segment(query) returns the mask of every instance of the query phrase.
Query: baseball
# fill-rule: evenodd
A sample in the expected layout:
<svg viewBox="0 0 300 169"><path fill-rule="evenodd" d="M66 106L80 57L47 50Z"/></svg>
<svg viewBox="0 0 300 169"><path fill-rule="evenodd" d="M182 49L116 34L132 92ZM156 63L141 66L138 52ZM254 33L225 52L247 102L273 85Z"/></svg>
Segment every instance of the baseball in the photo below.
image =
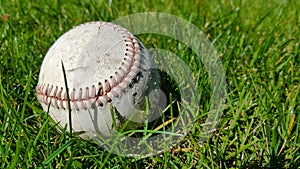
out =
<svg viewBox="0 0 300 169"><path fill-rule="evenodd" d="M145 98L159 83L158 72L152 70L155 66L150 54L141 42L131 33L123 27L107 22L91 22L77 26L64 34L51 46L44 59L40 71L39 78L36 90L38 100L41 104L44 111L49 113L52 119L56 121L60 126L70 128L68 106L71 108L71 119L73 132L85 139L91 139L101 136L108 136L126 121L141 122L144 116ZM63 62L68 88L65 87L65 80L62 65ZM70 105L68 105L67 90L68 90L70 101Z"/></svg>

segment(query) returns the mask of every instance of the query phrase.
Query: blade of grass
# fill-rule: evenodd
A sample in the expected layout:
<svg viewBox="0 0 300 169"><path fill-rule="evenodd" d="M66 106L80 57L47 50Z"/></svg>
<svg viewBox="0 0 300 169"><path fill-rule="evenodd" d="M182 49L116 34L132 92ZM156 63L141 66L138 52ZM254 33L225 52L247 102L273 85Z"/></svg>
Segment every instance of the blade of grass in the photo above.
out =
<svg viewBox="0 0 300 169"><path fill-rule="evenodd" d="M48 156L46 160L42 162L42 166L46 166L51 163L54 159L56 157L63 151L69 147L73 142L73 140L70 140L65 143L65 144L55 151L49 156Z"/></svg>
<svg viewBox="0 0 300 169"><path fill-rule="evenodd" d="M69 126L70 134L70 138L72 138L72 122L71 109L70 100L69 93L69 89L68 87L66 74L63 62L62 60L61 62L63 73L63 74L65 85L66 92L68 105L67 104L69 116Z"/></svg>

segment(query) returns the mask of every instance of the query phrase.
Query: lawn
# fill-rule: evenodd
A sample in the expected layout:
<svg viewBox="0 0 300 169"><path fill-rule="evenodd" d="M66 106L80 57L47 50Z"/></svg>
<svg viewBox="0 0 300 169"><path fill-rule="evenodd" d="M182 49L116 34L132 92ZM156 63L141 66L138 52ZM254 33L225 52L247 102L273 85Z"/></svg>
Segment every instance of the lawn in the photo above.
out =
<svg viewBox="0 0 300 169"><path fill-rule="evenodd" d="M300 34L300 0L276 0L272 1L258 0L220 0L164 1L160 0L146 1L84 0L80 1L72 0L68 1L50 0L36 1L22 0L0 0L0 143L0 168L7 168L299 168L300 164L300 95L300 54L299 50ZM157 12L170 14L181 18L198 27L213 44L218 53L226 79L226 91L223 111L217 127L205 142L199 142L202 125L211 104L211 96L210 79L202 63L195 60L195 55L187 45L169 37L157 34L141 34L136 36L149 48L162 49L174 53L189 67L201 99L198 112L199 116L197 121L187 135L175 146L158 155L140 159L126 157L117 155L105 150L93 142L70 136L67 132L58 133L56 125L42 109L36 97L35 88L37 84L40 69L43 59L51 45L64 33L75 26L85 22L94 21L105 21L110 22L122 17L141 12ZM149 22L149 27L154 23Z"/></svg>

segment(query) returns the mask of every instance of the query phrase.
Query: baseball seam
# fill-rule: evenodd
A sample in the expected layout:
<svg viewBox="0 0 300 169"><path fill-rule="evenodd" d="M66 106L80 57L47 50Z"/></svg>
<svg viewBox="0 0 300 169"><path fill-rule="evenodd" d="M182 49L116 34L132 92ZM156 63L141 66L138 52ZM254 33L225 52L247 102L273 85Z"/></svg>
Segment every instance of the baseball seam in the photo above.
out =
<svg viewBox="0 0 300 169"><path fill-rule="evenodd" d="M140 45L137 39L127 30L117 25L105 22L89 22L91 23L83 24L76 27L78 27L89 24L99 24L99 26L107 25L112 26L114 30L119 32L123 35L123 39L125 44L125 53L122 61L117 71L113 75L108 78L104 80L104 85L100 81L97 86L93 85L90 87L76 89L76 88L71 89L70 94L70 102L73 106L71 107L77 110L82 109L86 109L92 106L94 102L101 107L108 103L112 101L112 98L121 96L120 95L124 92L127 87L137 75L140 71L141 61L143 54L141 54ZM59 109L67 109L68 105L67 96L66 92L63 87L56 86L49 84L41 83L36 86L37 100L44 104L50 105Z"/></svg>

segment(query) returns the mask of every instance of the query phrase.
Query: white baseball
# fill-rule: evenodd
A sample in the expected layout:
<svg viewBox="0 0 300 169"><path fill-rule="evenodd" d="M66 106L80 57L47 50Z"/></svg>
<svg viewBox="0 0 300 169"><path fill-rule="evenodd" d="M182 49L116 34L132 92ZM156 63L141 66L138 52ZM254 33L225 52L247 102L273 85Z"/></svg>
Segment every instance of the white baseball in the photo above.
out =
<svg viewBox="0 0 300 169"><path fill-rule="evenodd" d="M80 25L72 29L60 37L49 50L44 59L41 67L38 84L36 88L37 97L42 106L43 110L47 112L49 106L49 113L51 117L63 127L69 128L69 117L67 95L62 67L63 62L66 73L70 102L72 122L72 128L74 132L79 133L80 137L87 139L99 136L108 136L116 129L113 123L114 119L118 127L123 124L122 119L128 119L134 113L133 117L137 117L140 115L135 113L144 113L139 109L143 106L144 98L156 84L157 78L157 72L153 73L150 69L154 67L154 63L149 53L142 43L128 31L120 26L111 23L103 22L92 22ZM110 114L112 109L114 115Z"/></svg>

